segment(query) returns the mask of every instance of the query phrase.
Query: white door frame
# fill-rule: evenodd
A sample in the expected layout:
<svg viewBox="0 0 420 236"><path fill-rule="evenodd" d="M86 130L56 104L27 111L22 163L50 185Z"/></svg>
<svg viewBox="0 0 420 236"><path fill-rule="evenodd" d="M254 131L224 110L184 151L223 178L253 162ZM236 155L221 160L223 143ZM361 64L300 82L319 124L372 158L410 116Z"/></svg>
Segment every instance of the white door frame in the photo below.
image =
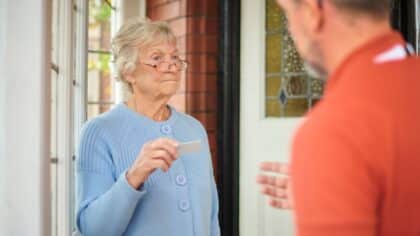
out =
<svg viewBox="0 0 420 236"><path fill-rule="evenodd" d="M243 0L241 4L241 74L240 139L240 236L250 236L293 235L293 223L291 211L275 210L268 206L265 198L260 193L255 180L259 172L258 166L261 161L288 161L290 150L290 143L296 127L301 119L297 118L266 118L265 113L265 1Z"/></svg>

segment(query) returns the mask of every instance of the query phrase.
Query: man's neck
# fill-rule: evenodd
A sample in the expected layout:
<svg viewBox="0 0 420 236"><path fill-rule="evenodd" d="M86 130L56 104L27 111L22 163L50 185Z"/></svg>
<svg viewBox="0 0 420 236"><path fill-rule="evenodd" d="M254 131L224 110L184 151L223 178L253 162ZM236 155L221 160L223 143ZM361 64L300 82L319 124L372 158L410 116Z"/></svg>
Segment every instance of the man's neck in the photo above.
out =
<svg viewBox="0 0 420 236"><path fill-rule="evenodd" d="M330 40L325 40L325 63L327 71L331 75L350 54L370 41L387 33L391 31L391 28L388 22L384 21L379 23L365 23L367 22L359 23L355 22L355 24L351 26L345 27L336 27L338 30L331 35Z"/></svg>

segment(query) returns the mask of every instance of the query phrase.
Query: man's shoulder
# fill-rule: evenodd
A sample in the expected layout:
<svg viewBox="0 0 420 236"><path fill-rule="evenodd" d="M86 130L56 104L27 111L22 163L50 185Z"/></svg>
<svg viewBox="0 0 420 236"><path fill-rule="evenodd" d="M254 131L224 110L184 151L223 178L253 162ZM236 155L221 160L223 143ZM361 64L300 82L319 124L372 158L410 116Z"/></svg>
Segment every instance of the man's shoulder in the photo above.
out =
<svg viewBox="0 0 420 236"><path fill-rule="evenodd" d="M307 146L315 145L320 147L324 146L333 145L339 140L359 145L370 143L375 140L379 141L377 137L389 135L386 132L392 128L392 121L388 111L362 102L349 102L337 100L327 100L323 101L311 112L308 115L298 130L295 137L295 141Z"/></svg>
<svg viewBox="0 0 420 236"><path fill-rule="evenodd" d="M343 77L343 86L341 86L341 92L348 93L356 93L374 96L384 94L391 91L387 89L397 89L396 85L401 85L420 86L420 58L415 56L402 60L392 61L384 63L374 63L360 67L357 67L347 72ZM412 79L417 78L416 81Z"/></svg>

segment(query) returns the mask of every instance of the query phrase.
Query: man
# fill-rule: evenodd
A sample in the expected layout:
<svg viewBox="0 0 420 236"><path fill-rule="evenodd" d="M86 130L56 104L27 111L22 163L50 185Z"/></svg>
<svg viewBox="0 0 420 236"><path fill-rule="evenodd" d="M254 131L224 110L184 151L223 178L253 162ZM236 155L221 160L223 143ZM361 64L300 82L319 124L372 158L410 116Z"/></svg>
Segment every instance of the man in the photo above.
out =
<svg viewBox="0 0 420 236"><path fill-rule="evenodd" d="M292 150L292 159L290 168L292 188L287 177L262 175L258 179L264 193L270 196L271 205L281 208L295 207L297 233L302 236L343 235L366 236L409 236L420 235L420 113L420 60L414 56L411 47L407 46L400 35L391 29L389 16L390 0L277 0L288 18L291 33L298 49L311 71L328 79L323 100L308 114L307 118L296 134ZM263 163L260 169L288 175L288 166L280 163ZM291 199L290 188L294 194Z"/></svg>

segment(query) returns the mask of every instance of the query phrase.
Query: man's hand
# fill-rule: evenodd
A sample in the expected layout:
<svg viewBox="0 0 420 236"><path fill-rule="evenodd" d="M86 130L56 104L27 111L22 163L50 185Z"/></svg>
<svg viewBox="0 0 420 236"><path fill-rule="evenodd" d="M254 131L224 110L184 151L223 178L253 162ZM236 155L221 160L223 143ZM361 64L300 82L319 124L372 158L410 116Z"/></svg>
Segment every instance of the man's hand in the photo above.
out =
<svg viewBox="0 0 420 236"><path fill-rule="evenodd" d="M258 175L257 179L257 183L261 185L261 192L269 197L269 204L276 208L285 209L289 209L293 208L293 205L291 193L291 187L289 175L289 168L288 164L275 162L263 162L260 166L260 170L268 172L275 175L268 175L262 174Z"/></svg>

